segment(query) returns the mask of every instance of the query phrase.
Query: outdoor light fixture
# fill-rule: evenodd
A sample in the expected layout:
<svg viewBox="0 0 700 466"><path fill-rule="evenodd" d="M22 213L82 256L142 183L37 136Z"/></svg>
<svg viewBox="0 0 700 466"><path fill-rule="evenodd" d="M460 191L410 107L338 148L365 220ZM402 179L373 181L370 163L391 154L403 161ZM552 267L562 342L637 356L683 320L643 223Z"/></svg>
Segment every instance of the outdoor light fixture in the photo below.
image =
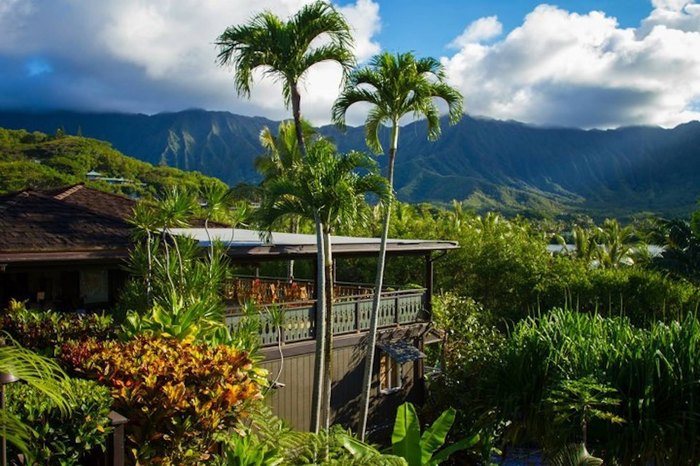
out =
<svg viewBox="0 0 700 466"><path fill-rule="evenodd" d="M16 376L11 373L5 372L0 372L0 408L4 411L6 406L5 389L5 385L16 382L19 380ZM2 466L7 466L7 456L6 433L6 425L4 428L2 438Z"/></svg>

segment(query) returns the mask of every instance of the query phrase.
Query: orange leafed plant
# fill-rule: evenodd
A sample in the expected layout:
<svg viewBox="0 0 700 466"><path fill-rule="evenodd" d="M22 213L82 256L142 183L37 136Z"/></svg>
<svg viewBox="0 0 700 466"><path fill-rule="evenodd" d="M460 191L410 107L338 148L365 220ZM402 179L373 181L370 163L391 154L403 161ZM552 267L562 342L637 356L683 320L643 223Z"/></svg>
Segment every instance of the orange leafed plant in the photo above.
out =
<svg viewBox="0 0 700 466"><path fill-rule="evenodd" d="M111 388L115 410L128 417L127 434L132 460L138 464L200 464L208 459L214 446L214 434L234 426L237 420L244 414L246 402L262 398L261 387L265 382L264 371L255 368L245 352L223 345L214 347L170 338L141 336L126 342L113 341L98 343L92 340L64 345L61 357L77 371Z"/></svg>

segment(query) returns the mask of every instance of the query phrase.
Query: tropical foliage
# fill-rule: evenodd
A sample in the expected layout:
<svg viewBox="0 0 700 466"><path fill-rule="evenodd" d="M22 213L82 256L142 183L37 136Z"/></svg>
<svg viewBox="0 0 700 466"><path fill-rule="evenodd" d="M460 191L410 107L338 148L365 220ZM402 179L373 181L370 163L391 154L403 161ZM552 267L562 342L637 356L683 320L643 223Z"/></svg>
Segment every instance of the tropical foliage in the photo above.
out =
<svg viewBox="0 0 700 466"><path fill-rule="evenodd" d="M43 311L27 310L24 302L11 300L7 310L1 315L0 322L1 328L8 333L19 343L24 347L44 354L52 356L55 348L70 340L80 340L90 337L94 337L101 340L107 339L113 336L113 319L110 315L67 313L60 313L49 310Z"/></svg>
<svg viewBox="0 0 700 466"><path fill-rule="evenodd" d="M4 337L0 343L0 374L7 378L22 381L42 395L46 401L52 403L61 414L67 414L74 396L65 383L66 375L53 360L41 356L20 346L9 337ZM0 413L0 427L6 440L24 453L27 453L33 433L32 427L27 424L26 420L4 408Z"/></svg>
<svg viewBox="0 0 700 466"><path fill-rule="evenodd" d="M184 190L170 190L153 203L138 203L132 221L137 242L129 257L128 268L132 276L122 295L120 305L127 313L123 329L127 337L145 333L174 337L180 339L193 338L214 343L230 341L229 330L224 326L222 291L228 268L228 260L222 245L210 239L207 254L203 254L198 242L185 236L173 234L172 229L189 226L194 219L203 218L206 233L212 221L225 221L231 224L238 223L245 213L245 208L236 208L231 201L228 189L210 188L200 193L194 193ZM202 208L197 201L201 198L206 200L206 208Z"/></svg>
<svg viewBox="0 0 700 466"><path fill-rule="evenodd" d="M355 62L351 49L353 41L350 29L344 17L328 2L318 0L302 7L299 11L286 21L267 11L257 14L248 23L227 28L217 39L219 63L223 66L232 65L234 69L234 80L237 93L246 97L250 95L253 82L253 72L257 69L261 69L264 75L281 82L284 100L287 107L291 105L298 146L302 155L306 156L306 150L301 119L301 98L299 86L310 68L319 63L329 61L338 63L346 74Z"/></svg>
<svg viewBox="0 0 700 466"><path fill-rule="evenodd" d="M337 425L321 430L317 433L294 431L282 420L273 415L267 406L257 406L252 412L247 422L236 429L243 435L221 435L224 446L224 453L221 460L221 465L251 466L260 464L300 466L313 464L324 465L351 465L404 466L408 465L403 458L379 452L374 446L361 442L350 432Z"/></svg>
<svg viewBox="0 0 700 466"><path fill-rule="evenodd" d="M67 379L62 382L65 386L65 391L73 394L68 403L68 415L41 391L30 385L18 383L6 387L8 411L32 427L30 437L27 443L26 464L58 465L63 466L86 464L89 460L88 454L106 451L108 434L112 431L111 422L108 416L111 409L112 398L108 389L90 381L78 379ZM9 454L14 457L18 452Z"/></svg>
<svg viewBox="0 0 700 466"><path fill-rule="evenodd" d="M60 358L75 371L108 387L114 399L114 409L129 419L127 430L128 451L132 462L140 464L200 464L210 458L215 444L214 435L235 426L248 402L261 398L261 389L265 384L265 372L255 368L245 352L223 345L213 347L170 338L141 336L126 342L101 342L92 340L64 345Z"/></svg>
<svg viewBox="0 0 700 466"><path fill-rule="evenodd" d="M494 431L505 445L539 444L554 455L571 444L587 440L588 446L602 452L615 464L696 464L700 454L693 446L698 443L696 418L688 415L688 408L699 395L694 384L685 381L698 371L697 340L700 335L700 323L692 316L670 324L657 323L646 329L635 328L626 318L607 318L570 311L557 310L537 318L527 318L514 326L508 336L479 357L446 358L446 381L463 380L458 391L452 386L444 387L448 392L464 398L463 404L470 403L472 424ZM472 374L479 369L479 379L461 379L462 374Z"/></svg>
<svg viewBox="0 0 700 466"><path fill-rule="evenodd" d="M421 427L415 407L410 403L404 403L398 408L392 436L392 454L405 459L409 466L436 466L448 459L451 454L470 447L477 443L479 439L478 435L469 437L453 443L449 447L439 450L444 444L455 418L456 411L450 408L443 412L432 425L427 428L421 435Z"/></svg>

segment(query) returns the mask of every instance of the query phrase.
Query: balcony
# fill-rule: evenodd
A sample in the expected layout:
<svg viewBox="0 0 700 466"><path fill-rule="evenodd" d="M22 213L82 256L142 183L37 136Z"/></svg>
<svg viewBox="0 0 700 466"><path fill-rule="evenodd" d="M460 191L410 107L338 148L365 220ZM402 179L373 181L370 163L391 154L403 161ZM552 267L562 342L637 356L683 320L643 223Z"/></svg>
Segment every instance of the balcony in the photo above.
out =
<svg viewBox="0 0 700 466"><path fill-rule="evenodd" d="M225 323L234 330L241 320L247 317L241 312L240 306L247 298L259 304L261 310L258 316L261 322L261 346L277 345L278 341L291 343L315 339L316 309L316 301L308 298L313 296L313 283L296 281L290 284L283 280L267 279L245 279L237 278L224 292L230 304ZM369 285L353 284L344 283L335 287L335 302L333 306L333 335L339 335L364 332L369 329L373 297L373 291ZM425 288L412 289L383 292L378 318L378 328L394 327L413 323L426 322L428 317L426 310L427 292ZM279 329L271 324L268 309L272 306L277 306L284 310L284 323Z"/></svg>

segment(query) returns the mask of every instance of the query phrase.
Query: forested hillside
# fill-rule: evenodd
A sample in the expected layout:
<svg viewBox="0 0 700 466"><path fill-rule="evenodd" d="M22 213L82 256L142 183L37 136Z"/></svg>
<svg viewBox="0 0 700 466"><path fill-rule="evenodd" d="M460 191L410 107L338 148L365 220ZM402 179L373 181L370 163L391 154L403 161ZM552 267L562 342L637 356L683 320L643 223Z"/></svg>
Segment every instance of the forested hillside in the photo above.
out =
<svg viewBox="0 0 700 466"><path fill-rule="evenodd" d="M156 166L124 155L113 148L107 142L76 136L69 136L59 133L52 136L38 132L28 132L24 130L7 130L0 127L0 194L28 188L46 189L84 182L101 190L140 197L149 196L160 190L173 186L189 186L196 188L212 183L219 184L219 180L205 176L197 172L187 172L167 166ZM112 183L101 180L87 182L87 174L91 171L98 171L105 178L124 179L120 182Z"/></svg>

